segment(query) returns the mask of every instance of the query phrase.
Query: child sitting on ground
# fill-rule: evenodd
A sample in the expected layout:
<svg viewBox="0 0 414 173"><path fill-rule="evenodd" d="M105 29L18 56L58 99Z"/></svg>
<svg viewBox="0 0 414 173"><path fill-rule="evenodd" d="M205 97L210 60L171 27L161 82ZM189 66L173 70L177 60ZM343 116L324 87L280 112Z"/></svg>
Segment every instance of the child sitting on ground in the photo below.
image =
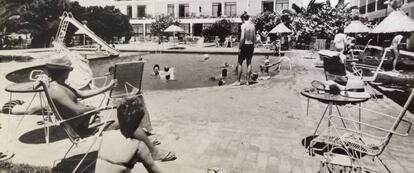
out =
<svg viewBox="0 0 414 173"><path fill-rule="evenodd" d="M264 64L262 65L260 65L260 72L263 73L267 73L268 75L269 71L269 68L280 64L280 62L273 63L271 64L270 62L269 55L265 55L265 57Z"/></svg>

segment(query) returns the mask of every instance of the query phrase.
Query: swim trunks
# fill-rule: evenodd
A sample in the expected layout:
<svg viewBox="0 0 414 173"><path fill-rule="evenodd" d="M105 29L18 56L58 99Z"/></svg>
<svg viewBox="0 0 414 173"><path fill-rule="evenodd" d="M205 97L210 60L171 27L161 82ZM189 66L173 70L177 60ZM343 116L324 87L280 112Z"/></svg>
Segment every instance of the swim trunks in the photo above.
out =
<svg viewBox="0 0 414 173"><path fill-rule="evenodd" d="M250 61L252 58L254 50L254 45L252 44L246 44L242 45L238 59L239 59L239 62L241 62L245 60Z"/></svg>

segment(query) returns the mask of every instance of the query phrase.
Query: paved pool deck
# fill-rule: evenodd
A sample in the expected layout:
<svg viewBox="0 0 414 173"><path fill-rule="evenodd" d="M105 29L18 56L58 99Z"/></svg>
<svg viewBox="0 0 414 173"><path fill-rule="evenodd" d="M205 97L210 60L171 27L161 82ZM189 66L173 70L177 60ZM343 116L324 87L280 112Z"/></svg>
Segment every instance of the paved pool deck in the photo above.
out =
<svg viewBox="0 0 414 173"><path fill-rule="evenodd" d="M311 99L309 116L306 116L307 99L300 94L301 90L310 86L311 80L324 80L322 69L314 67L315 62L319 60L318 56L309 52L302 51L294 53L291 57L293 64L292 71L287 70L284 64L281 72L269 80L261 81L257 84L248 86L232 86L197 88L192 89L147 91L144 94L154 127L159 134L160 148L174 150L179 159L169 162L156 162L164 172L185 173L205 173L210 168L219 169L219 173L286 173L291 172L304 173L316 173L319 168L319 160L309 156L301 145L301 140L305 137L311 135L326 105ZM52 166L53 161L62 158L70 143L61 128L57 126L51 129L51 144L46 144L44 140L43 126L35 123L42 120L41 116L36 115L16 116L10 116L0 113L0 123L2 127L0 131L0 146L16 154L11 162L43 166ZM411 132L408 137L393 136L390 143L381 157L393 173L413 172L414 168L414 136ZM378 99L372 99L363 103L363 107L390 114L397 115L401 107L388 98ZM390 122L367 113L363 113L362 121L387 126ZM85 151L88 143L83 143L69 154L70 159ZM366 159L367 166L379 171L385 171L379 163ZM146 172L141 164L137 164L132 172ZM410 122L414 120L413 114L408 112L406 117ZM325 118L320 129L327 130L327 123ZM357 110L351 109L351 113L354 117ZM21 119L21 124L16 127Z"/></svg>

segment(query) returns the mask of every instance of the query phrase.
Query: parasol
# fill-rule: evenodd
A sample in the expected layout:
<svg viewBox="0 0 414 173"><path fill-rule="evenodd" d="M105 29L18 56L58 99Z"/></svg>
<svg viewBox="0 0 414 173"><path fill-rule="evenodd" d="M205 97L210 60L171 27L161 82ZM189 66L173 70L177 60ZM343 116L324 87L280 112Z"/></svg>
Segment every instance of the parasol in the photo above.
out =
<svg viewBox="0 0 414 173"><path fill-rule="evenodd" d="M371 33L377 33L375 34L382 33L386 33L405 32L413 32L414 30L414 20L407 16L403 11L399 10L394 10L396 11L391 12L382 22L371 31Z"/></svg>
<svg viewBox="0 0 414 173"><path fill-rule="evenodd" d="M163 31L165 32L184 32L184 31L181 27L174 25L172 25L170 26Z"/></svg>
<svg viewBox="0 0 414 173"><path fill-rule="evenodd" d="M282 23L279 24L268 33L291 33L293 32Z"/></svg>
<svg viewBox="0 0 414 173"><path fill-rule="evenodd" d="M344 32L345 33L349 34L350 33L367 33L371 32L371 29L358 20L353 20L355 21L351 21L351 23L347 26L345 27Z"/></svg>

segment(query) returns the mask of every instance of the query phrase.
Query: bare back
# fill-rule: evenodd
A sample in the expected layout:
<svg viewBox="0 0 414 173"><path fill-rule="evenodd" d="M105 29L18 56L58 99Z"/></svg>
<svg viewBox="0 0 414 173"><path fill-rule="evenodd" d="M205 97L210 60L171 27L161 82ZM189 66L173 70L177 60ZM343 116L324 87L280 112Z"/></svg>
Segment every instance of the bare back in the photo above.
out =
<svg viewBox="0 0 414 173"><path fill-rule="evenodd" d="M89 107L78 102L76 90L66 85L62 85L56 82L52 81L50 84L49 91L52 99L57 109L61 115L63 119L65 119L73 117L83 113L94 109L93 107ZM75 119L68 122L75 130L84 130L88 128L89 121L89 117L85 116L85 117Z"/></svg>
<svg viewBox="0 0 414 173"><path fill-rule="evenodd" d="M253 44L255 43L256 33L254 24L249 21L245 23L244 23L241 28L242 29L241 38L242 44Z"/></svg>

